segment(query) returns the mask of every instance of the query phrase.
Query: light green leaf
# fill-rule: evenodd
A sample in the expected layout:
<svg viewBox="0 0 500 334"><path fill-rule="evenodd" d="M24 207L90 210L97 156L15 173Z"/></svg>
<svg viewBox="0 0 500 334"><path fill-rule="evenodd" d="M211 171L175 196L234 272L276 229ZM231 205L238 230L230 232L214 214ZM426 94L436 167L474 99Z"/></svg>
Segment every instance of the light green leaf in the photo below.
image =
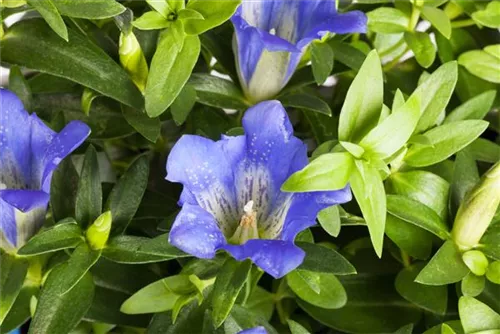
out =
<svg viewBox="0 0 500 334"><path fill-rule="evenodd" d="M321 226L326 232L332 236L337 237L340 232L341 224L338 206L334 205L324 209L319 212L317 217L318 221Z"/></svg>
<svg viewBox="0 0 500 334"><path fill-rule="evenodd" d="M148 30L163 29L169 27L172 23L171 21L167 21L161 14L156 11L150 11L145 13L137 19L132 22L133 26L141 30Z"/></svg>
<svg viewBox="0 0 500 334"><path fill-rule="evenodd" d="M474 275L472 272L465 276L461 283L461 290L464 296L473 297L475 297L481 294L485 287L485 285L486 281L484 276L478 276Z"/></svg>
<svg viewBox="0 0 500 334"><path fill-rule="evenodd" d="M311 63L314 77L317 84L319 85L323 84L332 71L334 64L334 56L332 48L326 43L322 43L317 41L312 43L310 48L311 56Z"/></svg>
<svg viewBox="0 0 500 334"><path fill-rule="evenodd" d="M458 63L466 68L469 72L478 77L487 81L495 83L500 83L500 71L497 70L500 65L500 59L494 56L487 52L480 50L472 50L461 54L458 59Z"/></svg>
<svg viewBox="0 0 500 334"><path fill-rule="evenodd" d="M359 145L355 144L350 142L340 141L340 145L344 148L352 155L356 158L359 159L364 155L365 151L365 149Z"/></svg>
<svg viewBox="0 0 500 334"><path fill-rule="evenodd" d="M377 33L388 34L393 34L402 33L408 30L409 22L409 18L401 11L395 8L389 7L381 7L367 13L368 21L368 28L372 31Z"/></svg>
<svg viewBox="0 0 500 334"><path fill-rule="evenodd" d="M167 0L146 0L150 7L152 8L164 17L167 18L171 11L172 11L169 5Z"/></svg>
<svg viewBox="0 0 500 334"><path fill-rule="evenodd" d="M409 166L420 167L427 166L435 164L444 160L468 145L483 133L488 126L488 122L480 120L464 120L445 124L427 131L424 135L431 141L431 146L427 145L415 144L409 148L404 160Z"/></svg>
<svg viewBox="0 0 500 334"><path fill-rule="evenodd" d="M51 28L55 32L62 38L66 41L68 41L68 33L67 28L64 21L58 11L52 0L27 0L27 2L37 10Z"/></svg>
<svg viewBox="0 0 500 334"><path fill-rule="evenodd" d="M427 20L444 36L449 40L451 36L451 23L449 18L443 10L433 7L425 6L421 8L422 16Z"/></svg>
<svg viewBox="0 0 500 334"><path fill-rule="evenodd" d="M486 139L482 138L478 138L469 145L470 149L469 151L473 156L475 160L491 163L495 163L500 160L500 145Z"/></svg>
<svg viewBox="0 0 500 334"><path fill-rule="evenodd" d="M485 51L490 54L494 56L495 57L500 59L500 44L495 44L493 45L489 45L485 47L484 46L484 51Z"/></svg>
<svg viewBox="0 0 500 334"><path fill-rule="evenodd" d="M184 21L185 29L186 33L192 35L197 35L222 24L232 16L241 2L241 0L218 0L207 2L203 0L190 0L188 3L186 8L199 12L203 16L204 20L197 19Z"/></svg>
<svg viewBox="0 0 500 334"><path fill-rule="evenodd" d="M436 55L436 49L430 38L429 34L422 32L416 31L414 32L405 32L404 37L405 41L413 52L417 61L422 67L427 68L431 66L434 62Z"/></svg>
<svg viewBox="0 0 500 334"><path fill-rule="evenodd" d="M89 19L103 19L113 17L119 15L127 9L115 0L52 0L52 1L62 15L65 15L71 17Z"/></svg>
<svg viewBox="0 0 500 334"><path fill-rule="evenodd" d="M182 89L189 78L200 53L200 39L196 36L184 36L180 22L172 25L169 29L161 33L156 51L151 63L150 72L145 90L146 108L147 114L151 117L155 117L160 115L171 105Z"/></svg>
<svg viewBox="0 0 500 334"><path fill-rule="evenodd" d="M396 110L401 107L405 104L405 98L401 90L399 89L397 89L395 93L392 106L392 110Z"/></svg>
<svg viewBox="0 0 500 334"><path fill-rule="evenodd" d="M496 96L496 90L489 90L470 99L458 107L448 114L443 123L445 124L451 122L463 120L476 119L483 119L490 110L492 106Z"/></svg>
<svg viewBox="0 0 500 334"><path fill-rule="evenodd" d="M347 295L345 290L340 282L335 275L326 273L315 273L309 272L310 275L316 275L319 279L319 292L314 291L311 287L298 272L300 270L296 270L289 273L286 277L288 285L299 298L313 305L326 309L338 309L345 305L347 301Z"/></svg>
<svg viewBox="0 0 500 334"><path fill-rule="evenodd" d="M357 202L360 207L369 230L372 243L379 258L382 253L386 214L386 196L383 183L380 175L377 169L366 163L360 161L353 170L350 182L351 187Z"/></svg>
<svg viewBox="0 0 500 334"><path fill-rule="evenodd" d="M339 136L339 140L353 142L357 142L377 124L383 104L383 75L379 57L376 51L372 51L367 56L362 66L351 85L348 91L341 111L338 130Z"/></svg>
<svg viewBox="0 0 500 334"><path fill-rule="evenodd" d="M2 251L0 261L1 259L0 285L0 289L2 296L0 300L0 324L2 324L13 305L23 285L24 280L27 273L28 263L25 259L15 257Z"/></svg>
<svg viewBox="0 0 500 334"><path fill-rule="evenodd" d="M310 332L301 325L298 323L290 319L288 319L287 322L289 326L291 333L292 334L310 334Z"/></svg>
<svg viewBox="0 0 500 334"><path fill-rule="evenodd" d="M500 329L500 315L497 313L487 305L472 297L463 296L459 300L458 310L464 331L466 334L492 330L496 330Z"/></svg>
<svg viewBox="0 0 500 334"><path fill-rule="evenodd" d="M348 152L341 152L339 153L328 153L320 156L309 164L303 169L293 174L282 186L281 190L287 192L302 192L328 190L336 190L345 187L350 178L353 167L353 158Z"/></svg>
<svg viewBox="0 0 500 334"><path fill-rule="evenodd" d="M491 28L500 28L500 1L492 1L487 4L485 9L477 11L471 14L472 19L481 25Z"/></svg>
<svg viewBox="0 0 500 334"><path fill-rule="evenodd" d="M444 243L434 256L414 280L419 283L429 285L445 285L461 281L469 272L469 270L462 260L462 256L453 241L449 240Z"/></svg>

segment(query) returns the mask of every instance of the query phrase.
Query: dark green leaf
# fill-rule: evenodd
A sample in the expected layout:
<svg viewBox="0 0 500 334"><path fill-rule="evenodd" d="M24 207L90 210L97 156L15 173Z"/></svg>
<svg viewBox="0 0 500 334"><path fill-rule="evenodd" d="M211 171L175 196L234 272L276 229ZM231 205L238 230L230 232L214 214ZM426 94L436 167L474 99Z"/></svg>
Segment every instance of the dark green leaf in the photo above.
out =
<svg viewBox="0 0 500 334"><path fill-rule="evenodd" d="M490 110L492 106L495 99L496 94L496 90L490 90L483 93L472 98L452 111L450 114L448 114L443 123L447 123L457 121L473 119L483 119Z"/></svg>
<svg viewBox="0 0 500 334"><path fill-rule="evenodd" d="M311 45L311 61L313 73L316 83L319 85L323 84L332 71L334 64L334 56L333 51L328 43L314 42Z"/></svg>
<svg viewBox="0 0 500 334"><path fill-rule="evenodd" d="M58 223L58 224L46 230L41 231L29 240L23 247L19 249L18 254L23 255L34 255L57 251L63 249L76 247L79 244L84 241L81 228L78 225L74 220L70 218Z"/></svg>
<svg viewBox="0 0 500 334"><path fill-rule="evenodd" d="M317 273L305 271L307 273L318 278L318 291L314 290L301 274L305 270L296 270L291 272L286 276L288 285L299 298L313 305L326 309L335 309L343 307L347 301L347 297L345 289L335 275L327 273Z"/></svg>
<svg viewBox="0 0 500 334"><path fill-rule="evenodd" d="M30 303L32 296L37 295L39 291L38 281L37 283L27 284L24 285L19 292L16 299L9 312L1 324L0 333L8 333L18 328L27 321L31 317L30 310Z"/></svg>
<svg viewBox="0 0 500 334"><path fill-rule="evenodd" d="M424 260L429 258L431 254L433 237L429 232L390 214L387 214L385 233L395 244L410 256L415 258Z"/></svg>
<svg viewBox="0 0 500 334"><path fill-rule="evenodd" d="M64 267L64 271L60 272L62 277L58 280L58 287L60 290L60 294L68 293L72 289L82 280L90 269L97 261L100 255L100 252L90 249L86 243L81 243L72 253L68 262Z"/></svg>
<svg viewBox="0 0 500 334"><path fill-rule="evenodd" d="M289 326L291 333L292 334L310 334L310 332L303 327L303 326L296 322L290 319L288 319L287 322Z"/></svg>
<svg viewBox="0 0 500 334"><path fill-rule="evenodd" d="M91 144L86 152L80 177L76 199L76 221L83 226L86 226L93 223L102 212L102 190L96 149Z"/></svg>
<svg viewBox="0 0 500 334"><path fill-rule="evenodd" d="M54 172L51 182L51 189L50 204L52 211L53 218L55 221L59 221L67 217L75 217L75 211L76 193L79 179L78 178L78 174L71 159L64 159Z"/></svg>
<svg viewBox="0 0 500 334"><path fill-rule="evenodd" d="M483 138L478 138L469 145L470 148L469 151L471 153L475 160L491 163L495 163L500 160L500 145Z"/></svg>
<svg viewBox="0 0 500 334"><path fill-rule="evenodd" d="M2 55L2 61L22 66L42 72L69 79L88 87L102 94L113 98L128 105L141 109L143 104L143 100L141 94L125 72L101 49L80 34L69 29L69 42L65 42L53 34L42 20L32 19L19 22L8 30L1 41ZM38 57L39 50L44 50L45 57Z"/></svg>
<svg viewBox="0 0 500 334"><path fill-rule="evenodd" d="M25 110L31 110L32 96L31 88L18 66L14 66L10 68L9 77L9 89L13 92L20 98L23 103Z"/></svg>
<svg viewBox="0 0 500 334"><path fill-rule="evenodd" d="M36 0L27 0L27 2L37 10L51 28L55 32L62 38L66 41L68 41L68 32L64 21L58 11L52 0L42 0L44 1Z"/></svg>
<svg viewBox="0 0 500 334"><path fill-rule="evenodd" d="M51 0L55 5L61 14L72 17L88 19L100 19L109 18L118 15L124 11L126 8L114 0Z"/></svg>
<svg viewBox="0 0 500 334"><path fill-rule="evenodd" d="M480 295L483 291L485 287L485 282L486 280L484 276L476 276L471 272L466 276L465 276L461 283L461 290L464 296L473 297Z"/></svg>
<svg viewBox="0 0 500 334"><path fill-rule="evenodd" d="M0 289L2 296L0 303L0 324L3 322L14 303L22 287L28 268L28 262L25 260L6 253L2 251L1 254L1 264L2 268L0 278Z"/></svg>
<svg viewBox="0 0 500 334"><path fill-rule="evenodd" d="M450 211L454 214L457 212L458 208L464 199L466 194L479 182L479 174L476 163L472 156L470 148L459 152L458 152L454 163L453 176L451 187L450 201Z"/></svg>
<svg viewBox="0 0 500 334"><path fill-rule="evenodd" d="M329 273L337 275L350 275L356 273L356 269L339 253L332 249L311 243L305 242L297 242L297 245L305 251L306 255L303 262L299 267L299 269L315 272L325 273Z"/></svg>
<svg viewBox="0 0 500 334"><path fill-rule="evenodd" d="M172 117L175 123L179 126L183 124L186 120L196 101L197 97L196 90L190 85L186 85L177 97L172 104L170 109L171 111Z"/></svg>
<svg viewBox="0 0 500 334"><path fill-rule="evenodd" d="M313 95L302 93L293 94L282 96L279 98L282 103L285 107L292 107L305 110L307 111L316 112L330 116L331 116L331 110L329 106L326 102L319 98Z"/></svg>
<svg viewBox="0 0 500 334"><path fill-rule="evenodd" d="M347 43L332 39L328 42L334 51L334 55L335 59L349 67L357 71L361 69L364 59L365 61L366 56L364 53Z"/></svg>
<svg viewBox="0 0 500 334"><path fill-rule="evenodd" d="M122 113L125 119L134 129L151 142L154 143L156 142L160 135L161 125L159 118L149 118L144 112L122 105Z"/></svg>
<svg viewBox="0 0 500 334"><path fill-rule="evenodd" d="M196 90L197 96L197 101L200 103L215 107L243 110L247 108L248 104L240 89L236 86L231 81L206 74L196 73L190 77L189 84Z"/></svg>

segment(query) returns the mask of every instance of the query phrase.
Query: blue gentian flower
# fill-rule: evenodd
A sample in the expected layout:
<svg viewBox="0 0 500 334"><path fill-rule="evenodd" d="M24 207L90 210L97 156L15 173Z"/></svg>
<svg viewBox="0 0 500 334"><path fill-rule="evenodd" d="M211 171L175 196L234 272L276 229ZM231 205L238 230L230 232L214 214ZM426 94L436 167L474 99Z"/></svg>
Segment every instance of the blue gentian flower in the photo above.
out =
<svg viewBox="0 0 500 334"><path fill-rule="evenodd" d="M78 121L70 122L59 134L49 128L34 114L30 115L24 108L22 103L15 94L5 89L0 89L0 242L0 246L5 249L14 249L22 246L38 229L43 224L49 199L50 184L53 172L61 161L74 150L88 137L90 130L88 126Z"/></svg>
<svg viewBox="0 0 500 334"><path fill-rule="evenodd" d="M364 13L360 11L353 11L342 14L337 13L334 0L244 0L231 19L235 28L235 40L234 47L240 81L247 98L253 102L258 102L274 97L287 83L294 72L307 46L315 39L320 39L328 33L357 33L365 32L367 19Z"/></svg>
<svg viewBox="0 0 500 334"><path fill-rule="evenodd" d="M301 249L294 245L294 239L299 232L315 224L317 213L323 208L351 200L352 196L349 187L336 191L300 193L286 193L279 190L290 175L306 166L308 162L306 145L293 135L293 129L285 110L278 101L267 101L258 104L248 110L243 119L245 135L232 137L225 136L217 142L195 135L183 135L173 148L167 162L167 180L182 183L184 187L179 203L182 207L171 229L169 242L180 249L199 258L213 258L217 250L224 249L239 261L249 258L258 266L275 278L283 276L301 264L305 254Z"/></svg>
<svg viewBox="0 0 500 334"><path fill-rule="evenodd" d="M240 334L267 334L267 333L266 329L262 326L252 328L243 330L237 333Z"/></svg>

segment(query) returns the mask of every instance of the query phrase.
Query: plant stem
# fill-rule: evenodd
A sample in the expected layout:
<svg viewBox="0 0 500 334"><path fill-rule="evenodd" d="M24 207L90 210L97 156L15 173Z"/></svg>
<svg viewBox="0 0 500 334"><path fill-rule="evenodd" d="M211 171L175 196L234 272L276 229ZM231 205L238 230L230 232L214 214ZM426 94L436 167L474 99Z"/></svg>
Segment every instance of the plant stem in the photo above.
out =
<svg viewBox="0 0 500 334"><path fill-rule="evenodd" d="M451 27L453 28L457 28L471 26L476 24L474 20L472 19L465 19L467 20L462 20L451 22Z"/></svg>

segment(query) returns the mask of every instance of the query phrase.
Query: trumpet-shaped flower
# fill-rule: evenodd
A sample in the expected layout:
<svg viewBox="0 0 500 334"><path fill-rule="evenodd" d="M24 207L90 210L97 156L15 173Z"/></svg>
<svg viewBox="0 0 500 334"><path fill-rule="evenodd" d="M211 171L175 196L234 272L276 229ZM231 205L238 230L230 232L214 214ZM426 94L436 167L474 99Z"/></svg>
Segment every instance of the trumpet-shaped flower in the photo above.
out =
<svg viewBox="0 0 500 334"><path fill-rule="evenodd" d="M216 142L200 136L184 135L172 149L167 162L167 180L182 183L184 187L179 203L182 207L172 227L169 237L170 243L184 251L199 258L213 258L217 250L225 250L238 260L249 258L258 266L277 279L302 264L305 253L294 244L294 239L299 232L315 224L317 213L322 209L332 205L347 202L352 198L348 185L341 190L303 193L285 193L280 190L281 186L290 175L306 166L308 162L306 145L293 135L293 129L285 110L278 101L267 101L258 104L248 110L243 118L244 136L224 137Z"/></svg>
<svg viewBox="0 0 500 334"><path fill-rule="evenodd" d="M335 0L244 0L231 19L235 28L235 39L233 43L240 81L247 97L254 102L266 100L276 95L288 82L295 70L307 46L315 39L320 39L328 33L360 33L366 31L366 16L361 11L353 11L342 14L338 13L335 6Z"/></svg>
<svg viewBox="0 0 500 334"><path fill-rule="evenodd" d="M70 123L58 134L49 128L34 114L30 115L24 108L22 103L14 93L4 89L0 89L0 236L0 246L5 249L11 249L20 247L34 234L44 221L46 211L49 200L50 185L53 172L61 161L74 150L86 139L90 132L89 127L82 122L76 121Z"/></svg>

